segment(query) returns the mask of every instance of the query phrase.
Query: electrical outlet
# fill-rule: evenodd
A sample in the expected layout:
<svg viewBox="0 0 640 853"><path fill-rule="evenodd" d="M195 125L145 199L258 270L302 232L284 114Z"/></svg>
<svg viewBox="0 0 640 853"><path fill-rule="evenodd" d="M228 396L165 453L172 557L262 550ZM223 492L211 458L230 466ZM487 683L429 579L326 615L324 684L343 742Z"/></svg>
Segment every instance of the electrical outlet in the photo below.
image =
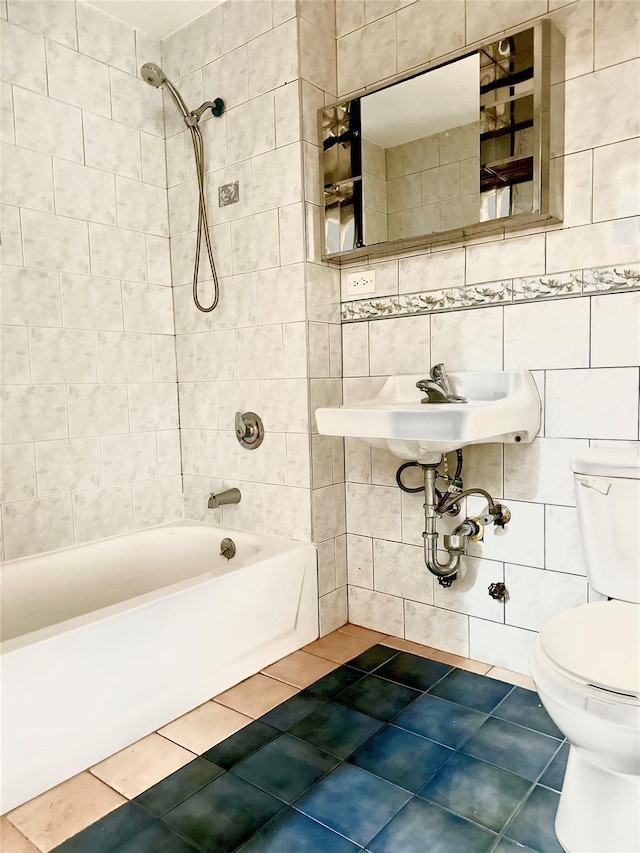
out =
<svg viewBox="0 0 640 853"><path fill-rule="evenodd" d="M346 291L348 296L362 296L370 294L375 294L376 288L376 271L362 272L348 274L347 279Z"/></svg>

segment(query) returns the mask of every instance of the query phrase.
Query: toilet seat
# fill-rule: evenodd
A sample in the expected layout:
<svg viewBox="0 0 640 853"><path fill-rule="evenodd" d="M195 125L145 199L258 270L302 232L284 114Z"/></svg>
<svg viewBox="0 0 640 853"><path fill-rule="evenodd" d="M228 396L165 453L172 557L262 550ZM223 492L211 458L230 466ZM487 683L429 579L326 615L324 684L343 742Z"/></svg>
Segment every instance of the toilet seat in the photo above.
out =
<svg viewBox="0 0 640 853"><path fill-rule="evenodd" d="M578 683L640 701L640 605L619 601L608 601L586 604L557 614L545 624L539 636L540 646L545 655L565 676Z"/></svg>

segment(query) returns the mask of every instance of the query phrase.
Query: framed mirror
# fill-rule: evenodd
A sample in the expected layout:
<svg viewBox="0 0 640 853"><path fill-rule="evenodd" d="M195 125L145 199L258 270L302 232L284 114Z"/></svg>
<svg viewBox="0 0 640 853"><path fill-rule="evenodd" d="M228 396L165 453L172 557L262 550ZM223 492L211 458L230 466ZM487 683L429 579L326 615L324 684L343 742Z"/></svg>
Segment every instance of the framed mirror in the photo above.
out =
<svg viewBox="0 0 640 853"><path fill-rule="evenodd" d="M549 192L550 88L551 39L558 53L562 38L547 20L529 28L511 33L444 63L320 111L325 230L325 258L338 260L385 253L437 242L452 242L480 233L562 221L559 204Z"/></svg>

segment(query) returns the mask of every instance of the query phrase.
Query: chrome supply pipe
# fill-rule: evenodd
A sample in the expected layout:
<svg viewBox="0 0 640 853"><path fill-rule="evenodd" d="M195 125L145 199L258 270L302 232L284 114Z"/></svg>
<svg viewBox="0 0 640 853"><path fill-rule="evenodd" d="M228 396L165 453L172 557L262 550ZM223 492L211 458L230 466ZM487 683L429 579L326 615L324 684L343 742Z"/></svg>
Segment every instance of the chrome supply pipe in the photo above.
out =
<svg viewBox="0 0 640 853"><path fill-rule="evenodd" d="M503 528L511 516L509 510L500 503L496 503L488 492L480 488L472 488L451 494L439 500L436 489L437 465L422 465L424 476L425 504L424 502L425 528L423 534L424 560L429 571L437 577L442 585L449 586L455 579L469 539L480 539L485 525L492 523ZM466 518L451 534L443 536L443 543L448 555L446 562L440 562L437 552L438 538L436 527L437 518L463 498L478 493L488 500L488 510L480 518Z"/></svg>
<svg viewBox="0 0 640 853"><path fill-rule="evenodd" d="M447 561L443 564L439 560L437 554L437 546L438 536L436 525L438 515L437 510L438 498L436 492L436 465L423 465L425 496L424 510L425 516L425 529L423 533L424 559L426 565L430 572L439 578L446 578L455 575L460 565L461 556L464 549L450 551Z"/></svg>

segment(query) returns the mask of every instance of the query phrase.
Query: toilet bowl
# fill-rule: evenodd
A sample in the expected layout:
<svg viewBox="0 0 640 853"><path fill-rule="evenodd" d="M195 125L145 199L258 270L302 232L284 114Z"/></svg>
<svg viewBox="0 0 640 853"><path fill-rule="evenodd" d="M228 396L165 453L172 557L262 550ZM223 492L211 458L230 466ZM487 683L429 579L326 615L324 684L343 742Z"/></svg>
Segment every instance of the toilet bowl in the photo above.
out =
<svg viewBox="0 0 640 853"><path fill-rule="evenodd" d="M577 504L589 586L610 600L589 603L557 614L546 622L534 644L530 671L545 709L570 743L569 757L555 825L559 842L568 853L638 853L640 849L640 593L640 459L637 448L618 450L588 448L571 462L576 478Z"/></svg>

